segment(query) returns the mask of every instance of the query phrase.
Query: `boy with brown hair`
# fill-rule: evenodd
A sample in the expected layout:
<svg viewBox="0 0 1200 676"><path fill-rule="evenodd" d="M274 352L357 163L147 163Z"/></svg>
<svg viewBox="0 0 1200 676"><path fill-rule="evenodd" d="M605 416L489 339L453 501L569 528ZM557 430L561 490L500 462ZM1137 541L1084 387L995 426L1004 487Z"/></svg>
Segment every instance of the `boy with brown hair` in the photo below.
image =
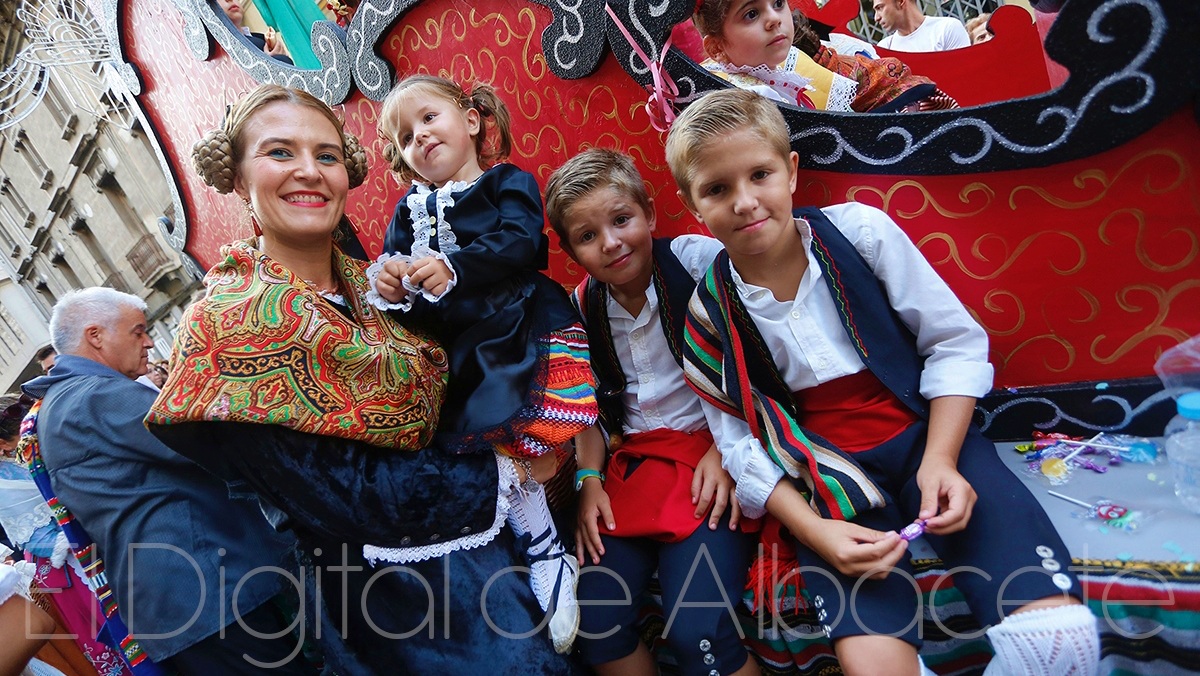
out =
<svg viewBox="0 0 1200 676"><path fill-rule="evenodd" d="M1095 673L1100 648L1094 616L1079 600L1083 590L1069 570L1070 554L1036 501L996 455L994 447L971 422L975 400L992 386L986 335L905 234L884 212L858 204L792 210L799 155L790 149L787 126L775 105L750 91L720 89L697 100L676 120L667 138L667 159L685 205L726 246L697 288L688 311L685 373L712 413L709 423L746 515L772 514L790 532L813 604L846 674L918 674L921 618L905 542L896 532L917 519L935 550L956 573L955 582L997 651L988 674Z"/></svg>
<svg viewBox="0 0 1200 676"><path fill-rule="evenodd" d="M658 569L667 621L662 637L671 645L682 674L758 674L760 670L744 648L733 607L741 597L753 541L739 530L740 511L731 503L732 481L722 468L698 398L686 385L682 372L683 320L696 283L721 247L714 239L695 235L654 239L656 218L653 203L631 158L611 150L591 149L567 161L548 180L545 203L548 217L566 252L589 273L573 294L587 329L603 427L609 432L611 457L605 465L605 438L597 426L577 437L579 507L576 550L583 567L579 580L581 620L578 642L584 660L600 674L652 675L657 672L654 660L634 630L639 598Z"/></svg>

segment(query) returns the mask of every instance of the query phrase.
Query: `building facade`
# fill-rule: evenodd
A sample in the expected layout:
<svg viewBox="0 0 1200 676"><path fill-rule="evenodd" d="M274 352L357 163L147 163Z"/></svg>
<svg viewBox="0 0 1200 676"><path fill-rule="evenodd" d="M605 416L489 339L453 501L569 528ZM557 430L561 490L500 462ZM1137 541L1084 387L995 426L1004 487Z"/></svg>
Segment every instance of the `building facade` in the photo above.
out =
<svg viewBox="0 0 1200 676"><path fill-rule="evenodd" d="M33 356L49 343L47 327L52 307L68 290L90 286L107 286L137 295L148 303L155 348L152 359L167 356L183 309L198 283L163 237L159 221L174 219L170 189L152 144L119 88L107 86L106 64L79 64L47 70L48 86L39 104L23 119L0 130L0 356L0 393L12 390L41 371ZM27 38L13 2L0 6L0 54L8 67L18 57Z"/></svg>

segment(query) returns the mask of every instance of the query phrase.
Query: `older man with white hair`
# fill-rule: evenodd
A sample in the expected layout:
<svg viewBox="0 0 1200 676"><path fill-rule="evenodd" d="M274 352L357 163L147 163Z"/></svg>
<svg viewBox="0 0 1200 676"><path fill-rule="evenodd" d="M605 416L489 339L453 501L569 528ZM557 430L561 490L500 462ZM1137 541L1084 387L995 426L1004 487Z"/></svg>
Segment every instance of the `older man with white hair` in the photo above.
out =
<svg viewBox="0 0 1200 676"><path fill-rule="evenodd" d="M55 305L50 324L52 343L58 354L53 371L24 385L25 392L43 401L36 420L37 438L53 491L97 545L124 620L148 657L186 674L260 674L264 665L276 665L271 674L315 674L299 655L299 645L271 600L281 590L293 540L273 531L255 501L231 498L226 484L158 441L142 423L157 393L133 380L146 372L148 351L153 344L147 333L146 305L140 298L108 288L95 287L69 293Z"/></svg>

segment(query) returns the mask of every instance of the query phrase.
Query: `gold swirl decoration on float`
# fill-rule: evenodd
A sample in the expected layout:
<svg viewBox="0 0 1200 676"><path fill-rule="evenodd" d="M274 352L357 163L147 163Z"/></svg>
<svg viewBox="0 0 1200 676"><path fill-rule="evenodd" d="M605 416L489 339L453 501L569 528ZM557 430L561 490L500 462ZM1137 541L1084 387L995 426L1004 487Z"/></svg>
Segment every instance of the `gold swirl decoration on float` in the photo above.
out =
<svg viewBox="0 0 1200 676"><path fill-rule="evenodd" d="M994 290L987 293L983 299L983 306L989 313L989 317L1000 318L1015 315L1015 319L1008 328L999 328L993 323L986 322L983 316L971 308L967 308L971 315L991 336L1004 337L1016 334L1024 327L1026 319L1026 312L1021 299L1017 294L1004 290ZM1011 310L1006 309L1005 305L1012 305Z"/></svg>
<svg viewBox="0 0 1200 676"><path fill-rule="evenodd" d="M877 195L882 202L881 209L891 214L891 202L898 192L907 189L915 189L922 198L921 206L912 211L899 210L895 212L898 217L908 220L922 215L931 207L941 216L952 219L966 218L980 214L990 206L995 196L994 189L981 182L973 182L963 187L958 194L958 198L962 204L969 207L973 195L983 194L983 204L977 208L961 211L955 211L939 203L924 185L917 181L906 179L896 183L885 192L873 186L855 186L847 190L846 197L847 201L860 201L857 196L861 191Z"/></svg>
<svg viewBox="0 0 1200 676"><path fill-rule="evenodd" d="M528 24L528 30L522 33L515 30L509 22L508 17L501 13L490 13L477 18L475 8L470 11L470 23L473 30L495 25L495 37L497 46L506 47L515 39L520 39L522 47L522 62L525 74L531 81L539 81L548 74L549 69L541 50L536 16L530 8L523 8L517 12L517 24ZM532 70L530 66L538 66L537 71ZM508 30L501 34L501 26ZM516 74L515 68L512 73Z"/></svg>
<svg viewBox="0 0 1200 676"><path fill-rule="evenodd" d="M1075 244L1078 254L1078 260L1068 268L1057 267L1053 262L1047 261L1054 273L1061 276L1067 276L1080 272L1086 261L1085 247L1078 236L1062 231L1044 231L1028 236L1019 243L1015 250L1009 253L1007 243L1003 237L993 233L986 234L976 239L971 249L971 254L974 259L987 263L994 259L984 252L985 243L992 241L998 242L1003 254L999 264L989 272L975 272L970 269L959 253L958 246L952 237L945 233L933 233L924 237L916 245L935 267L953 261L962 273L975 280L993 280L997 278L1013 265L1038 239L1057 235L1066 239ZM948 252L940 258L930 257L927 245L936 241L944 242ZM1054 251L1057 249L1046 246L1045 251Z"/></svg>
<svg viewBox="0 0 1200 676"><path fill-rule="evenodd" d="M1165 239L1169 235L1177 235L1187 243L1187 247L1165 247L1171 250L1183 252L1179 261L1174 263L1160 263L1153 260L1147 250L1146 233L1147 227L1145 213L1139 209L1128 208L1116 210L1104 218L1099 227L1099 236L1102 243L1112 246L1119 246L1109 234L1109 226L1121 216L1130 216L1136 224L1133 250L1139 262L1146 268L1157 273L1171 273L1195 264L1200 250L1200 240L1194 230L1187 227L1178 227L1167 230L1160 239ZM1125 233L1124 228L1113 227Z"/></svg>
<svg viewBox="0 0 1200 676"><path fill-rule="evenodd" d="M1052 333L1048 333L1031 337L1021 342L1006 354L1000 355L993 350L989 356L999 373L1021 353L1032 350L1042 357L1041 363L1046 370L1055 373L1061 373L1069 371L1074 365L1076 360L1076 349L1071 343ZM1061 348L1065 362L1062 366L1052 365L1049 360L1049 350L1041 346L1048 343L1052 347L1056 346Z"/></svg>
<svg viewBox="0 0 1200 676"><path fill-rule="evenodd" d="M1080 172L1072 180L1072 184L1082 191L1092 182L1098 184L1099 192L1091 197L1075 200L1055 196L1040 186L1026 185L1014 187L1010 192L1008 202L1010 209L1017 210L1016 200L1018 193L1031 192L1046 202L1060 209L1081 209L1095 204L1107 196L1110 191L1130 169L1144 161L1155 158L1167 159L1175 169L1175 174L1165 187L1155 187L1152 183L1147 171L1138 175L1145 176L1142 186L1142 192L1150 196L1165 194L1175 190L1182 186L1190 173L1187 161L1179 154L1167 149L1158 148L1140 153L1129 160L1115 172L1110 179L1104 170L1090 169Z"/></svg>
<svg viewBox="0 0 1200 676"><path fill-rule="evenodd" d="M1173 304L1183 293L1200 289L1200 279L1189 279L1168 289L1156 285L1144 284L1132 285L1121 290L1117 298L1118 307L1130 315L1144 313L1148 307L1135 301L1134 296L1148 296L1154 305L1154 319L1126 339L1106 356L1100 353L1101 344L1110 337L1102 333L1093 339L1090 350L1090 356L1098 363L1108 365L1116 362L1145 341L1163 337L1163 345L1168 347L1188 339L1186 331L1168 328L1163 325Z"/></svg>
<svg viewBox="0 0 1200 676"><path fill-rule="evenodd" d="M459 10L451 9L442 13L440 17L426 19L420 28L406 22L402 23L401 32L388 40L385 45L401 54L411 51L424 50L434 51L441 47L446 33L459 42L463 42L468 34L468 24Z"/></svg>

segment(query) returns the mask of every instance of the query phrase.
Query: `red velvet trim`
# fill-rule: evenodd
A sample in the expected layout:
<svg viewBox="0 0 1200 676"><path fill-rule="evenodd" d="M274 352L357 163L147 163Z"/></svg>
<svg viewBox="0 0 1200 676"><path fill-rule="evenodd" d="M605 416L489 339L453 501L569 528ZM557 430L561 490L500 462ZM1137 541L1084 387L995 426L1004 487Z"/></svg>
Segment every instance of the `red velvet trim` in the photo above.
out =
<svg viewBox="0 0 1200 676"><path fill-rule="evenodd" d="M897 435L920 417L900 401L869 369L793 393L802 426L830 441L841 450L852 453L874 448Z"/></svg>

